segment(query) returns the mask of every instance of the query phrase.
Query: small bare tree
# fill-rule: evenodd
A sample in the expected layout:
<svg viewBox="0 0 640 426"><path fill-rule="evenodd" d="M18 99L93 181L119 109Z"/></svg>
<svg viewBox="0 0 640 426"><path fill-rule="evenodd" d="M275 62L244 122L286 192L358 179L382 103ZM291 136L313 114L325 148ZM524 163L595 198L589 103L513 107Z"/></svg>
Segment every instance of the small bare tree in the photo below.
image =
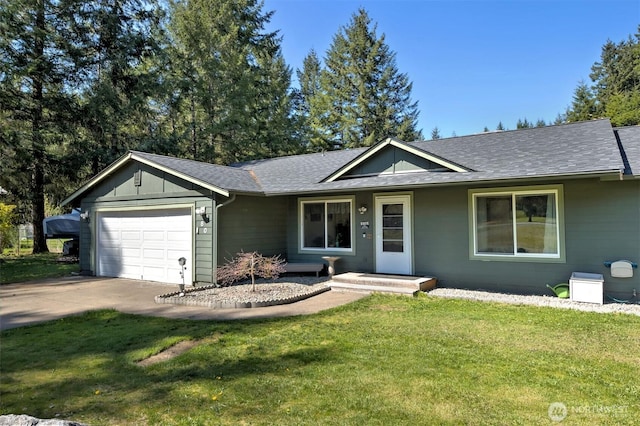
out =
<svg viewBox="0 0 640 426"><path fill-rule="evenodd" d="M241 252L236 254L236 257L223 266L217 269L217 280L221 285L226 286L250 277L252 285L250 290L255 292L255 277L258 276L263 278L276 279L287 270L285 268L286 262L278 256L265 257L257 252Z"/></svg>

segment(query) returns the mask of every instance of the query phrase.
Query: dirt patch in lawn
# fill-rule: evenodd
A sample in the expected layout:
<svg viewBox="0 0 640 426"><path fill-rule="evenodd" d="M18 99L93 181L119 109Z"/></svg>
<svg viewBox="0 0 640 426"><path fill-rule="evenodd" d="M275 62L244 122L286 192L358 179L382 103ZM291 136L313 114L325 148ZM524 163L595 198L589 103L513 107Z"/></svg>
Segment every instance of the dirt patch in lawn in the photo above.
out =
<svg viewBox="0 0 640 426"><path fill-rule="evenodd" d="M215 338L216 339L196 340L187 340L179 342L176 344L167 348L156 354L137 362L137 366L145 367L169 360L201 344L212 341L216 341L219 339Z"/></svg>

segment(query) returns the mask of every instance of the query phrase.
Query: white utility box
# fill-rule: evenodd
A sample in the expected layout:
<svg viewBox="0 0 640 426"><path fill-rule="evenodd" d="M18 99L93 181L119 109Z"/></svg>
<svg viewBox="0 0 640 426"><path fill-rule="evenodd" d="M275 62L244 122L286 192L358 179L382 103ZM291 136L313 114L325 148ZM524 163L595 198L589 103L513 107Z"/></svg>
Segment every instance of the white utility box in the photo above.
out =
<svg viewBox="0 0 640 426"><path fill-rule="evenodd" d="M604 302L604 280L602 274L598 274L578 272L573 272L569 281L570 287L570 300L580 302L603 304Z"/></svg>

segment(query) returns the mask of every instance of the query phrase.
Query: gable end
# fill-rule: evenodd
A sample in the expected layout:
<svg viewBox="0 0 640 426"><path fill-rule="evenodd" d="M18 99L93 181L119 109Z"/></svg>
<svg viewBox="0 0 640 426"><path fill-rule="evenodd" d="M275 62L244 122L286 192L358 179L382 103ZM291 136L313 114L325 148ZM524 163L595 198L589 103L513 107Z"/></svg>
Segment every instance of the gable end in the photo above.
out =
<svg viewBox="0 0 640 426"><path fill-rule="evenodd" d="M390 138L375 145L322 181L324 182L332 182L337 180L380 175L419 172L467 172L472 170L463 167L433 154L408 145L402 142Z"/></svg>

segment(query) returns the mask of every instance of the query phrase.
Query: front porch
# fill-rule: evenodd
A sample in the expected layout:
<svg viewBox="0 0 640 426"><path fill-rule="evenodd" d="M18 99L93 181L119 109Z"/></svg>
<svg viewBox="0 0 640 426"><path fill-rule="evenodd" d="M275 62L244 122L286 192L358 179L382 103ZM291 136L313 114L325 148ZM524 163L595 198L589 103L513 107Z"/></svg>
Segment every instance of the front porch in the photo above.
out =
<svg viewBox="0 0 640 426"><path fill-rule="evenodd" d="M333 291L343 291L367 293L380 292L407 295L413 295L419 291L427 291L435 288L437 280L435 277L421 277L401 275L350 272L334 275L329 284Z"/></svg>

